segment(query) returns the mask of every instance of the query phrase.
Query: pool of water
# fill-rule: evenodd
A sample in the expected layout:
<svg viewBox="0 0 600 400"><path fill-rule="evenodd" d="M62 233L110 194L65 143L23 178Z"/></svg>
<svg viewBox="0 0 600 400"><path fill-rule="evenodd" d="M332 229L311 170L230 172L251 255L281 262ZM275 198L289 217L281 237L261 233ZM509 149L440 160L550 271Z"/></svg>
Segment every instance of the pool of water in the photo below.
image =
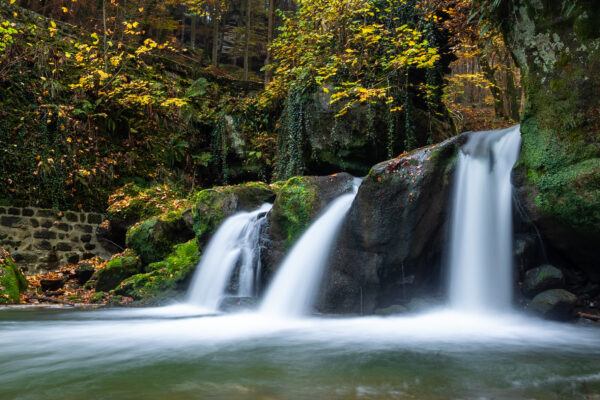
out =
<svg viewBox="0 0 600 400"><path fill-rule="evenodd" d="M600 329L540 321L517 315L486 317L441 310L410 317L386 317L279 319L256 314L208 315L197 309L181 306L153 309L78 310L59 308L7 308L0 311L0 399L174 399L557 399L600 399Z"/></svg>

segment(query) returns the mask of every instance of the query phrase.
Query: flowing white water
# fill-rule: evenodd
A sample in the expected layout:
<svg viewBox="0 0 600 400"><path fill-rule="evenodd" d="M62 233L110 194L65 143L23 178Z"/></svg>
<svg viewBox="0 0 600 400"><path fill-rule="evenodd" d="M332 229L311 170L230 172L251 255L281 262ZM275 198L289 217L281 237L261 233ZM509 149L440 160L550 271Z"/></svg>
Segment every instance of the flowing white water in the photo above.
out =
<svg viewBox="0 0 600 400"><path fill-rule="evenodd" d="M272 204L264 204L259 209L252 212L240 212L228 218L219 228L209 243L195 272L188 294L189 303L211 310L216 310L219 302L223 296L234 269L239 265L239 296L250 296L254 295L255 274L260 270L260 248L259 243L261 227L265 220L265 216L272 207Z"/></svg>
<svg viewBox="0 0 600 400"><path fill-rule="evenodd" d="M473 312L478 312L491 309L502 310L510 310L512 287L512 187L510 179L512 169L518 158L521 140L519 125L504 130L479 132L473 134L460 152L456 178L450 244L450 279L449 290L451 306L456 309Z"/></svg>
<svg viewBox="0 0 600 400"><path fill-rule="evenodd" d="M325 265L328 259L339 229L357 193L360 179L356 179L352 192L338 197L326 210L321 217L317 219L301 237L289 253L280 267L265 296L260 309L261 313L283 316L299 316L305 314L309 309L313 302L320 283Z"/></svg>

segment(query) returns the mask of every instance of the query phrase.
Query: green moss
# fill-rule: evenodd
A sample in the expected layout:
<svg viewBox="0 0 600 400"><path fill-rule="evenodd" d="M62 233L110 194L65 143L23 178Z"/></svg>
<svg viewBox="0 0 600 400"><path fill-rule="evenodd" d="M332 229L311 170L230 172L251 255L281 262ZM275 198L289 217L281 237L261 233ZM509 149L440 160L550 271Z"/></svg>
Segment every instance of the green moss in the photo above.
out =
<svg viewBox="0 0 600 400"><path fill-rule="evenodd" d="M134 251L130 249L126 249L123 253L116 255L107 263L105 267L98 270L91 279L91 280L96 282L95 286L97 290L106 291L113 289L121 282L128 277L140 272L141 268L141 264L140 259Z"/></svg>
<svg viewBox="0 0 600 400"><path fill-rule="evenodd" d="M105 297L106 297L106 293L105 293L101 291L93 294L90 298L90 302L93 303L102 303Z"/></svg>
<svg viewBox="0 0 600 400"><path fill-rule="evenodd" d="M208 238L216 229L226 217L239 210L249 210L254 209L264 203L273 201L275 193L278 189L277 185L270 185L260 182L251 182L239 185L216 187L215 188L203 190L195 194L192 199L195 205L193 209L193 228L200 247L202 248Z"/></svg>
<svg viewBox="0 0 600 400"><path fill-rule="evenodd" d="M27 286L28 286L27 281L19 269L10 255L4 249L0 248L0 304L18 303L20 299L20 293L26 290Z"/></svg>
<svg viewBox="0 0 600 400"><path fill-rule="evenodd" d="M278 211L273 215L280 230L286 241L285 247L289 248L308 226L313 219L317 205L317 187L311 179L304 177L295 177L288 180L281 188L276 199L275 208Z"/></svg>
<svg viewBox="0 0 600 400"><path fill-rule="evenodd" d="M138 302L147 304L152 303L158 303L166 299L181 295L200 257L198 248L195 239L188 242L174 247L174 251L162 261L150 264L147 268L148 273L138 274L133 276L122 282L118 288L114 290L115 294L131 297Z"/></svg>
<svg viewBox="0 0 600 400"><path fill-rule="evenodd" d="M181 210L175 210L166 212L158 217L153 217L134 226L129 229L126 235L126 243L127 247L132 249L139 254L144 265L154 262L159 261L172 251L173 245L184 242L195 236L191 228L192 220L190 211L188 209L189 220Z"/></svg>
<svg viewBox="0 0 600 400"><path fill-rule="evenodd" d="M536 188L534 199L537 206L543 214L551 217L557 221L580 231L600 235L600 151L597 146L579 138L576 130L566 133L560 134L550 129L539 129L535 119L531 118L522 125L523 135L523 144L520 165L526 168L529 184Z"/></svg>

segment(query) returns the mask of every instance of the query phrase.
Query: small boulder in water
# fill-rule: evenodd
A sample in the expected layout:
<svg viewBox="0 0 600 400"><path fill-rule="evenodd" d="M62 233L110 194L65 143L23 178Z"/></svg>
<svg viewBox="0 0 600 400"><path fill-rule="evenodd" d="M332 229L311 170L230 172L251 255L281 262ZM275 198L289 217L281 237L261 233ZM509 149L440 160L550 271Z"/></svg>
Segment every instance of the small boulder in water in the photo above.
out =
<svg viewBox="0 0 600 400"><path fill-rule="evenodd" d="M528 308L533 312L547 319L562 320L567 320L571 318L573 309L577 302L577 297L573 294L563 289L552 289L543 292L534 297Z"/></svg>
<svg viewBox="0 0 600 400"><path fill-rule="evenodd" d="M379 308L374 311L374 314L380 316L388 316L393 315L402 314L406 313L408 310L405 306L395 304L384 308Z"/></svg>
<svg viewBox="0 0 600 400"><path fill-rule="evenodd" d="M561 270L549 264L546 264L526 272L522 288L524 294L532 297L546 290L562 288L564 286L565 280L564 276Z"/></svg>
<svg viewBox="0 0 600 400"><path fill-rule="evenodd" d="M221 302L219 306L219 310L225 312L232 312L248 310L253 309L257 307L258 303L257 299L253 297L225 297Z"/></svg>

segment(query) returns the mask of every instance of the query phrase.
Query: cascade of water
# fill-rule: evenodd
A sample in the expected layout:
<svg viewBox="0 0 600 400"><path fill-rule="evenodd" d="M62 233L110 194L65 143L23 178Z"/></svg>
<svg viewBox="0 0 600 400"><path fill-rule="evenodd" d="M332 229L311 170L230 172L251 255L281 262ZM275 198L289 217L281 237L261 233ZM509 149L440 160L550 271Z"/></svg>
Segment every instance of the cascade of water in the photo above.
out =
<svg viewBox="0 0 600 400"><path fill-rule="evenodd" d="M504 130L480 132L474 133L460 152L456 175L450 244L450 279L449 286L450 302L453 308L477 312L491 309L506 310L510 308L512 288L512 187L510 179L512 169L518 158L521 140L519 125Z"/></svg>
<svg viewBox="0 0 600 400"><path fill-rule="evenodd" d="M301 237L284 260L269 288L261 305L260 312L267 314L285 316L297 316L306 313L312 305L322 277L324 268L337 235L336 235L357 193L361 180L356 178L352 192L338 197Z"/></svg>
<svg viewBox="0 0 600 400"><path fill-rule="evenodd" d="M272 208L272 204L264 204L259 209L252 212L240 212L230 217L224 221L208 244L192 280L188 294L189 303L216 311L219 302L223 296L229 280L235 268L239 265L239 281L238 296L254 296L255 273L259 273L260 265L259 241L261 228L267 213Z"/></svg>

